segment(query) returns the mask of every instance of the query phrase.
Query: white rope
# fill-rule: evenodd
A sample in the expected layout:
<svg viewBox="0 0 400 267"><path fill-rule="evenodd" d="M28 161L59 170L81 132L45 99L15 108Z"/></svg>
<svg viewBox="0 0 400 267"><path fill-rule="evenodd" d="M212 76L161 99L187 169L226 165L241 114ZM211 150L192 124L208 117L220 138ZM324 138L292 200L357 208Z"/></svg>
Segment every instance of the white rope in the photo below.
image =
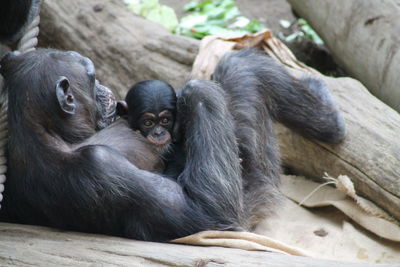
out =
<svg viewBox="0 0 400 267"><path fill-rule="evenodd" d="M25 53L34 50L38 42L37 37L39 33L39 28L40 18L39 13L38 13L31 23L27 29L25 34L24 35L20 40L18 44L18 49L21 53Z"/></svg>
<svg viewBox="0 0 400 267"><path fill-rule="evenodd" d="M3 197L2 193L4 192L4 183L6 179L7 165L7 159L5 153L7 145L8 137L8 122L7 118L8 102L8 94L4 92L2 99L0 99L1 106L0 109L0 202L2 201ZM39 33L39 24L40 20L39 11L38 11L35 17L26 30L25 34L20 40L18 44L18 49L21 53L25 53L34 50L38 42L37 37ZM0 89L4 85L0 83ZM1 204L0 207L1 210Z"/></svg>

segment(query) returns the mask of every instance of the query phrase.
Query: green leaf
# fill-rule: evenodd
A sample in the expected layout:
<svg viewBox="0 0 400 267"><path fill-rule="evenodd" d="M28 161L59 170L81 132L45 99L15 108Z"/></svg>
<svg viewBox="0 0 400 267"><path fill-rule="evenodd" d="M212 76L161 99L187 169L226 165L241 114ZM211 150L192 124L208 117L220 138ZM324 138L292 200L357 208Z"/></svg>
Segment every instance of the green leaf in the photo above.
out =
<svg viewBox="0 0 400 267"><path fill-rule="evenodd" d="M140 15L141 7L142 9L142 4L138 3L129 3L128 6L129 10L130 9L136 14Z"/></svg>
<svg viewBox="0 0 400 267"><path fill-rule="evenodd" d="M245 28L250 22L251 21L247 18L243 16L238 16L240 17L237 17L233 23L228 27L232 28Z"/></svg>
<svg viewBox="0 0 400 267"><path fill-rule="evenodd" d="M235 4L235 0L207 0L199 1L193 0L184 6L184 10L192 13L182 18L174 33L198 39L200 39L208 35L218 35L230 33L252 33L266 28L261 23L255 20L250 20L240 15L240 11Z"/></svg>
<svg viewBox="0 0 400 267"><path fill-rule="evenodd" d="M160 7L150 10L146 17L149 20L160 24L167 28L171 32L176 28L178 24L178 20L173 9L169 7L165 6L158 6Z"/></svg>
<svg viewBox="0 0 400 267"><path fill-rule="evenodd" d="M206 23L207 19L208 19L207 15L193 14L191 15L189 15L181 19L181 21L179 27L184 28L191 28L197 25L201 24Z"/></svg>
<svg viewBox="0 0 400 267"><path fill-rule="evenodd" d="M197 1L192 1L188 3L183 6L183 10L186 12L190 11L194 11L197 7L198 5Z"/></svg>
<svg viewBox="0 0 400 267"><path fill-rule="evenodd" d="M159 4L158 0L142 0L138 3L129 3L128 6L133 12L142 16L149 20L160 24L167 28L169 31L173 32L179 23L175 13L173 9L167 6Z"/></svg>
<svg viewBox="0 0 400 267"><path fill-rule="evenodd" d="M254 20L251 20L249 24L243 29L250 32L250 33L254 33L265 29L267 28L258 21L253 19Z"/></svg>

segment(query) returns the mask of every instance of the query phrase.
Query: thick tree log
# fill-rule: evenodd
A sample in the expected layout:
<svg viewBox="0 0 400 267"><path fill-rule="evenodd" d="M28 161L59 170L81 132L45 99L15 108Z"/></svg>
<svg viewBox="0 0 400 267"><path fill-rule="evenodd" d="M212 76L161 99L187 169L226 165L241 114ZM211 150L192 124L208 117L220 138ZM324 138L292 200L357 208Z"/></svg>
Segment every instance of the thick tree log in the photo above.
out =
<svg viewBox="0 0 400 267"><path fill-rule="evenodd" d="M400 2L395 0L343 0L339 1L321 0L288 0L298 14L306 19L324 40L327 45L342 65L351 75L359 80L375 95L400 112L400 92L399 88L400 80L400 51L399 47L400 17Z"/></svg>
<svg viewBox="0 0 400 267"><path fill-rule="evenodd" d="M101 81L111 86L120 96L124 95L128 86L133 83L145 79L162 79L178 87L188 78L192 63L198 50L198 41L170 34L160 26L137 17L124 7L121 1L113 0L99 2L94 0L85 1L79 0L62 1L48 0L43 3L40 41L44 44L67 50L76 50L89 57L94 61ZM347 78L338 79L323 77L332 91L346 119L348 133L345 142L337 147L306 139L281 126L278 131L281 142L281 149L284 164L294 169L298 173L320 178L325 171L332 175L346 174L355 182L357 192L374 201L400 221L400 141L399 136L400 115L374 97L357 81ZM297 75L305 75L300 71Z"/></svg>
<svg viewBox="0 0 400 267"><path fill-rule="evenodd" d="M290 256L274 253L251 251L218 247L196 247L185 245L167 244L147 242L105 236L59 231L49 228L0 223L0 266L7 266L128 266L289 266L389 266L372 264L341 262L294 256Z"/></svg>
<svg viewBox="0 0 400 267"><path fill-rule="evenodd" d="M181 86L188 79L192 64L198 50L198 40L172 35L164 28L151 22L141 19L128 10L121 0L101 1L92 0L88 1L77 0L69 1L60 1L50 0L43 3L41 14L41 30L39 46L48 46L68 50L75 50L90 58L94 61L97 71L97 75L102 79L102 83L111 87L118 96L124 96L128 87L136 82L150 78L164 80L176 87Z"/></svg>
<svg viewBox="0 0 400 267"><path fill-rule="evenodd" d="M346 121L347 133L345 141L338 145L331 145L305 138L280 125L277 132L279 139L283 163L296 173L300 173L308 177L321 178L325 172L334 177L341 175L348 175L355 185L357 193L371 200L388 212L399 221L400 219L400 168L400 142L399 135L400 115L395 111L373 96L356 80L349 78L332 78L324 77L324 80L333 93L335 98ZM297 77L305 73L298 72Z"/></svg>

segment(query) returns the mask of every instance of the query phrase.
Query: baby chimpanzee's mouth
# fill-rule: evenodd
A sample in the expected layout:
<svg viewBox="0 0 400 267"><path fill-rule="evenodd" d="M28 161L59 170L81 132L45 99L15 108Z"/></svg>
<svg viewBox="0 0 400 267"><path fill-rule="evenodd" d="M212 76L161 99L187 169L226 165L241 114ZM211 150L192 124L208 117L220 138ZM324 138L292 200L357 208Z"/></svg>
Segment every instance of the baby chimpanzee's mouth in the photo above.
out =
<svg viewBox="0 0 400 267"><path fill-rule="evenodd" d="M171 139L169 135L165 135L162 139L154 138L154 137L149 135L147 138L150 142L158 147L164 146L169 144Z"/></svg>

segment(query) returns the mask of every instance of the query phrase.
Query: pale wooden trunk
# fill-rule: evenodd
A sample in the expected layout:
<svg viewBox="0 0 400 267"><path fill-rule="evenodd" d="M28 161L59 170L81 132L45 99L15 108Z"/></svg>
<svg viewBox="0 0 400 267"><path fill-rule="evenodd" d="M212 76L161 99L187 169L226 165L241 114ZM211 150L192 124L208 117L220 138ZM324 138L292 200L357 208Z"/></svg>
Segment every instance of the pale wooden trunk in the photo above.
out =
<svg viewBox="0 0 400 267"><path fill-rule="evenodd" d="M204 247L137 241L121 238L70 232L63 232L48 228L0 223L0 266L7 266L139 266L194 266L198 267L209 266L244 266L248 267L253 266L257 267L264 266L362 266L374 266L369 264L343 263L335 261L315 259L295 256L288 256L280 254L218 247Z"/></svg>
<svg viewBox="0 0 400 267"><path fill-rule="evenodd" d="M326 44L346 70L354 77L361 81L372 93L398 111L400 111L400 51L399 46L400 40L399 36L400 28L400 1L394 0L288 0L298 14L306 19L324 40Z"/></svg>

